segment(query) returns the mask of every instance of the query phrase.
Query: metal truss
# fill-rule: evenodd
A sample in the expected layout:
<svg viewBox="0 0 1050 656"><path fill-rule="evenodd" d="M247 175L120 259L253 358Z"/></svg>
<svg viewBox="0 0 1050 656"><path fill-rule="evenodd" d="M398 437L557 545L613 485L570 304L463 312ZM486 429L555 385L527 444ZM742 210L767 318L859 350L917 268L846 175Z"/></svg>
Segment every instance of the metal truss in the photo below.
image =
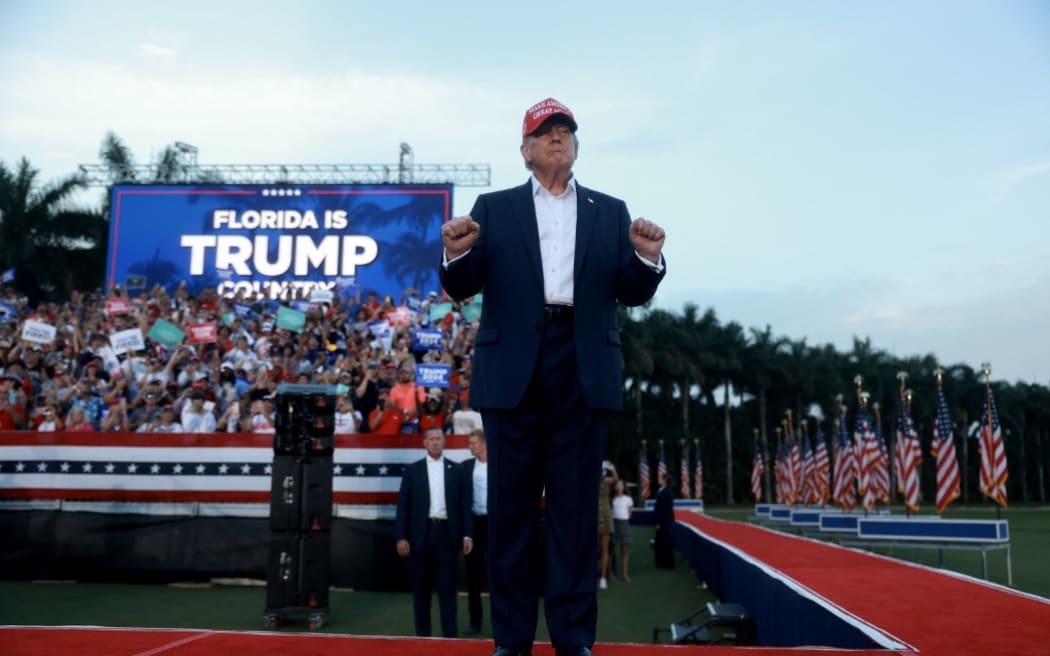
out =
<svg viewBox="0 0 1050 656"><path fill-rule="evenodd" d="M196 184L450 184L466 187L490 187L491 172L489 164L414 164L407 166L400 164L258 164L182 165L172 174L161 176L156 165L136 165L128 168L120 176L102 164L80 164L79 169L89 186L108 186L118 183L165 184L169 183Z"/></svg>

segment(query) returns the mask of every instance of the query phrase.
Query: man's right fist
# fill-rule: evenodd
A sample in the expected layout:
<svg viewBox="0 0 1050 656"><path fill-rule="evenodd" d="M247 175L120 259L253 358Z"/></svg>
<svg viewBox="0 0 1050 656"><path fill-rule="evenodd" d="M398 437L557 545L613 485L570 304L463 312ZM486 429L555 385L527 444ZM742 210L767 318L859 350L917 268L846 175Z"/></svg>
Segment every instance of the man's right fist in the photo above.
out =
<svg viewBox="0 0 1050 656"><path fill-rule="evenodd" d="M480 235L480 226L469 215L454 218L442 226L442 239L446 257L449 261L461 255L471 248Z"/></svg>

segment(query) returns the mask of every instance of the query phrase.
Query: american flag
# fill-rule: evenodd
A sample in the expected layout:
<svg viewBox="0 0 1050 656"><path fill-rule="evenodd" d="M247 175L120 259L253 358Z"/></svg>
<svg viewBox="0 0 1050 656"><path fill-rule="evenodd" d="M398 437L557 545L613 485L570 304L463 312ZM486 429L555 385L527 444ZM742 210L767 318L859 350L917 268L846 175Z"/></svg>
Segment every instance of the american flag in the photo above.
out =
<svg viewBox="0 0 1050 656"><path fill-rule="evenodd" d="M784 441L780 439L780 435L778 430L777 448L774 465L774 473L776 492L776 502L782 504L786 504L790 503L790 485L789 478L790 474L786 449Z"/></svg>
<svg viewBox="0 0 1050 656"><path fill-rule="evenodd" d="M793 429L787 433L788 497L786 503L791 504L797 503L801 500L802 488L802 474L801 453Z"/></svg>
<svg viewBox="0 0 1050 656"><path fill-rule="evenodd" d="M919 478L919 465L921 458L918 435L913 423L907 398L902 394L900 400L900 414L898 418L895 447L895 468L898 479L898 489L904 497L905 506L912 512L918 511L920 501Z"/></svg>
<svg viewBox="0 0 1050 656"><path fill-rule="evenodd" d="M803 431L803 443L801 469L801 476L802 480L800 500L807 505L816 504L819 500L819 493L817 487L815 457L808 434Z"/></svg>
<svg viewBox="0 0 1050 656"><path fill-rule="evenodd" d="M694 498L702 500L703 498L703 467L699 447L696 448L696 465L694 471Z"/></svg>
<svg viewBox="0 0 1050 656"><path fill-rule="evenodd" d="M689 463L688 446L683 443L681 448L680 471L680 491L683 499L687 499L691 498L690 481L690 472Z"/></svg>
<svg viewBox="0 0 1050 656"><path fill-rule="evenodd" d="M933 431L932 452L936 462L936 508L938 513L943 513L947 506L961 495L960 474L951 421L943 391L939 386L938 391L938 411Z"/></svg>
<svg viewBox="0 0 1050 656"><path fill-rule="evenodd" d="M822 506L826 506L830 498L831 493L830 476L830 462L825 438L818 424L815 436L816 445L814 458L815 466L815 474L818 486L818 505Z"/></svg>
<svg viewBox="0 0 1050 656"><path fill-rule="evenodd" d="M845 407L841 407L837 423L837 435L835 445L835 459L833 475L833 499L847 512L851 511L856 501L855 482L857 463L849 433L846 421Z"/></svg>
<svg viewBox="0 0 1050 656"><path fill-rule="evenodd" d="M860 497L862 506L867 510L874 508L876 497L875 471L879 458L879 450L878 443L870 422L867 410L863 404L858 405L854 435L854 444L860 444L862 449L860 453L860 467L858 479L858 493Z"/></svg>
<svg viewBox="0 0 1050 656"><path fill-rule="evenodd" d="M873 473L872 481L875 491L876 498L886 504L890 503L890 493L889 458L884 437L881 432L881 420L876 409L876 420L874 424L874 430L878 451L878 455Z"/></svg>
<svg viewBox="0 0 1050 656"><path fill-rule="evenodd" d="M662 441L661 442L659 448L659 455L657 472L658 478L658 482L661 477L666 477L668 472L668 471L664 455L664 451Z"/></svg>
<svg viewBox="0 0 1050 656"><path fill-rule="evenodd" d="M638 474L639 472L639 492L640 500L643 504L651 495L650 472L647 455L647 450L644 443L640 450Z"/></svg>
<svg viewBox="0 0 1050 656"><path fill-rule="evenodd" d="M980 436L981 465L980 470L980 491L1004 508L1007 506L1007 495L1006 484L1008 476L1007 463L1002 433L995 400L990 385L986 383L986 406L982 416Z"/></svg>
<svg viewBox="0 0 1050 656"><path fill-rule="evenodd" d="M257 434L177 434L17 432L0 435L0 499L34 499L139 502L270 503L274 436ZM333 502L350 505L395 504L404 466L425 456L418 436L365 434L336 436L333 463ZM448 436L444 455L459 462L470 457L466 436Z"/></svg>
<svg viewBox="0 0 1050 656"><path fill-rule="evenodd" d="M755 439L753 447L753 458L751 476L751 490L756 503L760 502L762 497L762 481L766 470L759 443Z"/></svg>

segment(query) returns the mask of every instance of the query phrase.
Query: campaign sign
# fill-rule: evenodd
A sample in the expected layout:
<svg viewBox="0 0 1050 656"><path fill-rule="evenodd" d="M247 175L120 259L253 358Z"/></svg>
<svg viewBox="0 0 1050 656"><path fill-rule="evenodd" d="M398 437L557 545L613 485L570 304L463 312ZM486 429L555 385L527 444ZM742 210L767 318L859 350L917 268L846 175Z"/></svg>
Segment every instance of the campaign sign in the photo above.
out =
<svg viewBox="0 0 1050 656"><path fill-rule="evenodd" d="M113 333L110 337L110 343L115 353L118 355L134 351L145 350L145 345L143 335L140 328L133 328Z"/></svg>
<svg viewBox="0 0 1050 656"><path fill-rule="evenodd" d="M43 344L50 343L54 341L56 334L56 328L49 324L31 319L27 319L24 323L21 335L21 339L28 342Z"/></svg>
<svg viewBox="0 0 1050 656"><path fill-rule="evenodd" d="M480 302L476 302L462 307L462 312L464 319L468 322L474 322L480 318L482 306Z"/></svg>
<svg viewBox="0 0 1050 656"><path fill-rule="evenodd" d="M416 384L425 387L433 387L448 388L450 385L451 371L451 366L446 364L423 364L421 363L416 365Z"/></svg>
<svg viewBox="0 0 1050 656"><path fill-rule="evenodd" d="M311 303L322 304L332 304L336 293L330 289L325 289L315 288L311 293L309 299Z"/></svg>
<svg viewBox="0 0 1050 656"><path fill-rule="evenodd" d="M453 185L382 184L364 185L264 184L232 185L117 185L113 186L106 276L108 289L131 276L141 276L146 287L159 284L173 294L181 280L186 280L189 293L197 297L204 288L214 288L224 298L258 293L267 298L287 300L309 295L315 290L336 291L350 279L357 289L398 298L406 288L438 288L439 282L435 262L440 261L442 247L439 227L451 217Z"/></svg>
<svg viewBox="0 0 1050 656"><path fill-rule="evenodd" d="M299 333L305 328L305 314L297 310L282 306L278 308L276 319L276 327L288 330L292 332Z"/></svg>
<svg viewBox="0 0 1050 656"><path fill-rule="evenodd" d="M217 325L215 321L202 323L190 324L188 328L189 342L192 344L213 343L217 343Z"/></svg>
<svg viewBox="0 0 1050 656"><path fill-rule="evenodd" d="M118 297L105 300L105 311L108 316L112 316L125 315L131 313L131 304L127 298Z"/></svg>
<svg viewBox="0 0 1050 656"><path fill-rule="evenodd" d="M177 327L164 319L158 319L151 328L147 335L150 339L159 343L170 349L172 349L182 342L186 334Z"/></svg>
<svg viewBox="0 0 1050 656"><path fill-rule="evenodd" d="M386 318L392 326L407 326L411 324L411 317L409 309L406 307L399 307L388 311L384 314Z"/></svg>
<svg viewBox="0 0 1050 656"><path fill-rule="evenodd" d="M452 311L453 304L449 302L443 303L435 303L430 306L430 320L435 323L442 321L448 313Z"/></svg>
<svg viewBox="0 0 1050 656"><path fill-rule="evenodd" d="M250 305L243 303L233 303L233 313L240 318L245 319L251 318L253 315L252 307Z"/></svg>
<svg viewBox="0 0 1050 656"><path fill-rule="evenodd" d="M442 341L443 334L441 330L421 329L416 329L413 334L413 339L412 350L418 351L423 350L440 350L443 348Z"/></svg>

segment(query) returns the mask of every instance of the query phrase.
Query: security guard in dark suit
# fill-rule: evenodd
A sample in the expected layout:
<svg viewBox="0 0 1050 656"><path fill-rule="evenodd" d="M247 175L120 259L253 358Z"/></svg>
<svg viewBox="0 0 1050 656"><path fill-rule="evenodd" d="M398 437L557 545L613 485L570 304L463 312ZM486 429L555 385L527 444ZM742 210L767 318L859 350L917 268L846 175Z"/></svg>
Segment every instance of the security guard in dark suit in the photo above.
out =
<svg viewBox="0 0 1050 656"><path fill-rule="evenodd" d="M451 638L457 637L456 578L458 553L470 554L473 544L473 528L468 493L465 489L461 465L442 457L445 439L442 428L432 427L423 434L427 457L406 466L400 487L396 517L397 551L401 557L411 557L414 586L414 618L416 635L431 636L431 595L436 583L443 637Z"/></svg>

